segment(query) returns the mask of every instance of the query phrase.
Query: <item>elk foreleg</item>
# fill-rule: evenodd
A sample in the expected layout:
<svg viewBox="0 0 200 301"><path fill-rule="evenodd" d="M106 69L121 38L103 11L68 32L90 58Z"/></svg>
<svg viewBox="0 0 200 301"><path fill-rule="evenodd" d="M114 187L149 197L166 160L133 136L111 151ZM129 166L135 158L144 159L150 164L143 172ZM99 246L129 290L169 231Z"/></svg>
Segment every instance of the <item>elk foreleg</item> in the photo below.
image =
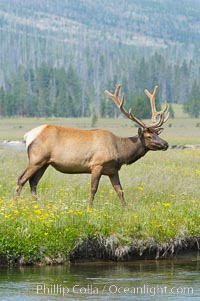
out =
<svg viewBox="0 0 200 301"><path fill-rule="evenodd" d="M91 182L91 193L90 197L89 208L92 208L93 204L94 197L97 191L99 183L101 176L102 167L101 166L97 166L99 167L96 167L92 169Z"/></svg>
<svg viewBox="0 0 200 301"><path fill-rule="evenodd" d="M119 175L117 172L116 174L115 174L111 176L109 176L111 183L113 187L117 193L117 194L120 199L123 206L125 207L127 204L125 200L123 190L120 182Z"/></svg>
<svg viewBox="0 0 200 301"><path fill-rule="evenodd" d="M30 177L29 182L31 190L32 197L36 199L37 198L37 194L36 189L37 191L37 185L39 181L43 175L46 170L48 166L49 165L45 165L38 170Z"/></svg>

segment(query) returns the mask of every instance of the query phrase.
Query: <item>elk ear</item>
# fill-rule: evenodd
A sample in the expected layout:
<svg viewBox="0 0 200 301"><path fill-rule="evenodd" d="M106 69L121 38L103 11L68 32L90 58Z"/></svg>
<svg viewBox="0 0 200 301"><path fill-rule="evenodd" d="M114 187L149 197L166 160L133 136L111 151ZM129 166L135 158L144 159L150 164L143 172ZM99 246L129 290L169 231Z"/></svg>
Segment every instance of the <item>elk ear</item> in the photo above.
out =
<svg viewBox="0 0 200 301"><path fill-rule="evenodd" d="M141 139L143 135L143 131L142 128L139 128L138 131L138 135Z"/></svg>
<svg viewBox="0 0 200 301"><path fill-rule="evenodd" d="M159 128L157 129L156 130L156 134L159 135L161 134L164 129L163 128Z"/></svg>

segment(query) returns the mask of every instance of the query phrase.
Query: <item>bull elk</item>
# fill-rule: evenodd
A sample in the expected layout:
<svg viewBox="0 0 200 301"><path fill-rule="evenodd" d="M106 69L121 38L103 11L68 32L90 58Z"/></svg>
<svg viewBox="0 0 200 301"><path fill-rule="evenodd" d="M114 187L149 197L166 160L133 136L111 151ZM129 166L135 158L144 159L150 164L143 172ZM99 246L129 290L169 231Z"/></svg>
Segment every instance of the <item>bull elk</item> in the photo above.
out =
<svg viewBox="0 0 200 301"><path fill-rule="evenodd" d="M125 98L123 93L121 101L119 98L120 85L117 85L114 95L106 90L105 94L114 101L116 105L125 116L139 125L138 134L137 136L125 138L119 137L109 131L100 129L88 130L69 128L53 125L43 125L33 129L24 135L29 159L29 163L26 169L18 179L18 184L16 188L16 197L20 195L23 185L29 180L32 196L36 198L36 189L38 183L48 166L50 165L62 173L72 174L87 173L91 173L91 190L89 207L92 207L95 194L97 192L99 181L102 175L108 176L124 207L126 203L124 196L118 173L122 165L127 164L132 164L143 156L150 150L154 151L159 150L166 150L169 144L158 136L163 129L160 128L170 115L167 112L168 106L166 102L164 109L157 112L155 105L155 98L158 90L158 86L156 86L152 95L148 90L144 91L150 100L152 113L152 121L149 125L134 116L131 112L131 110L127 111L123 108Z"/></svg>

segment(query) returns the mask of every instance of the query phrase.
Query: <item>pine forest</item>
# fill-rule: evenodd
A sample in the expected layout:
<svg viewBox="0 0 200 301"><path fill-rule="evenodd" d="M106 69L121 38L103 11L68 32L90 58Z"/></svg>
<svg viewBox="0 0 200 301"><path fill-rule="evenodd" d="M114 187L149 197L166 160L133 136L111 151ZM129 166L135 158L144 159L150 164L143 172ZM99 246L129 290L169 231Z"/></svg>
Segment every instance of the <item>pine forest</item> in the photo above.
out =
<svg viewBox="0 0 200 301"><path fill-rule="evenodd" d="M0 39L1 43L0 58L0 117L9 116L20 116L47 117L52 116L71 117L92 116L110 117L118 116L116 110L104 94L105 89L113 91L119 82L126 97L126 105L138 111L142 118L146 117L145 105L138 109L138 103L145 103L144 88L152 90L155 85L159 86L158 100L182 104L185 112L194 117L199 117L200 109L200 2L196 0L175 1L171 0L95 0L33 0L0 0Z"/></svg>

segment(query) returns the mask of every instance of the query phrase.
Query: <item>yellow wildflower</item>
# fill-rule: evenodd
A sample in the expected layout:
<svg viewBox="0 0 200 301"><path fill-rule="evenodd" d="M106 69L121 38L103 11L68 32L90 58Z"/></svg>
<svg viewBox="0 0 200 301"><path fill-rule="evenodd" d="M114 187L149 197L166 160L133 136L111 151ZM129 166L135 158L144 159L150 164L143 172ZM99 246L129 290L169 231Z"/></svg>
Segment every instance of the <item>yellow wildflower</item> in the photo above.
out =
<svg viewBox="0 0 200 301"><path fill-rule="evenodd" d="M167 202L163 204L165 208L166 207L170 207L171 205L171 203Z"/></svg>
<svg viewBox="0 0 200 301"><path fill-rule="evenodd" d="M200 175L200 169L196 169L196 171L195 171L197 175Z"/></svg>
<svg viewBox="0 0 200 301"><path fill-rule="evenodd" d="M8 219L12 216L10 215L4 214L6 215L3 216L7 219Z"/></svg>

